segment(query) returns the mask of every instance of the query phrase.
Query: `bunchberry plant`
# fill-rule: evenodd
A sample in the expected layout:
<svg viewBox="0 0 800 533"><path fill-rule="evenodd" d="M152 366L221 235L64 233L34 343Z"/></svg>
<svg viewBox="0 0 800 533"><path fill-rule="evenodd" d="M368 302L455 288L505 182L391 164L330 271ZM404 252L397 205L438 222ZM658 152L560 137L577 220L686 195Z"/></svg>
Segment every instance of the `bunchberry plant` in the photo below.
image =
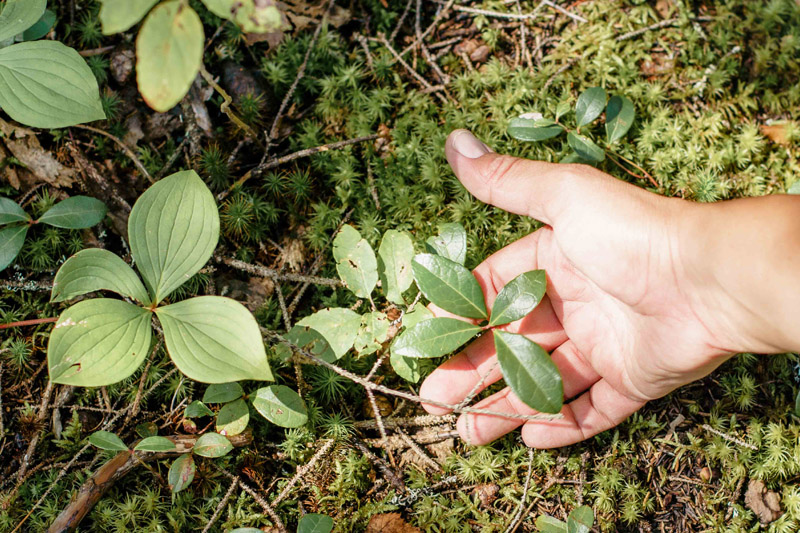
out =
<svg viewBox="0 0 800 533"><path fill-rule="evenodd" d="M560 162L567 163L579 162L598 163L605 159L607 150L627 133L633 122L635 115L633 103L627 97L616 95L607 100L606 91L600 87L593 87L583 92L577 100L574 112L575 126L574 131L559 120L569 112L570 108L568 104L559 105L554 119L545 118L538 114L531 116L524 115L511 120L508 129L509 134L516 139L526 141L541 141L554 138L567 131L567 141L573 152ZM606 113L605 121L606 143L605 149L599 146L591 139L581 132L581 128L586 128L600 116L604 109Z"/></svg>
<svg viewBox="0 0 800 533"><path fill-rule="evenodd" d="M59 128L106 118L101 103L97 80L83 58L73 49L57 41L48 40L36 41L46 35L54 25L56 18L53 12L46 9L47 0L7 0L0 16L0 107L14 120L30 126L44 128Z"/></svg>
<svg viewBox="0 0 800 533"><path fill-rule="evenodd" d="M0 271L9 266L14 260L22 249L29 229L36 224L44 224L58 228L75 229L89 228L99 223L104 217L107 211L106 206L99 200L84 196L73 196L56 204L41 215L38 219L34 219L19 205L8 198L0 197Z"/></svg>
<svg viewBox="0 0 800 533"><path fill-rule="evenodd" d="M537 519L535 524L538 530L542 533L589 533L594 525L594 514L592 508L584 505L573 509L568 516L567 523L548 515L540 515Z"/></svg>

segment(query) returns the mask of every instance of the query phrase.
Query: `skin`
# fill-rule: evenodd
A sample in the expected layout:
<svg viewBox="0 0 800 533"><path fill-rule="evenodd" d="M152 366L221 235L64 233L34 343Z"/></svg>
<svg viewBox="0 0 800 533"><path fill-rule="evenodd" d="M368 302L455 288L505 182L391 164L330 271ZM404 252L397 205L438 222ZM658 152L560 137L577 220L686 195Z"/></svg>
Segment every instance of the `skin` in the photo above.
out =
<svg viewBox="0 0 800 533"><path fill-rule="evenodd" d="M493 254L474 270L490 308L499 290L520 273L535 269L547 270L547 297L529 316L502 329L523 334L550 351L564 381L565 403L560 420L524 422L495 416L464 414L456 424L462 438L472 444L485 444L521 426L523 439L530 447L549 448L576 443L616 426L647 402L708 374L737 352L778 353L800 350L800 330L797 319L800 303L800 197L782 195L705 204L658 196L585 165L564 165L525 160L496 154L466 130L455 130L446 143L447 160L462 183L478 199L508 211L540 220L547 225ZM491 335L484 335L435 370L421 386L421 397L458 404L486 376L481 389L501 379ZM507 388L477 403L476 407L511 413L535 413ZM425 404L429 413L442 414L448 410ZM431 306L438 317L448 313Z"/></svg>

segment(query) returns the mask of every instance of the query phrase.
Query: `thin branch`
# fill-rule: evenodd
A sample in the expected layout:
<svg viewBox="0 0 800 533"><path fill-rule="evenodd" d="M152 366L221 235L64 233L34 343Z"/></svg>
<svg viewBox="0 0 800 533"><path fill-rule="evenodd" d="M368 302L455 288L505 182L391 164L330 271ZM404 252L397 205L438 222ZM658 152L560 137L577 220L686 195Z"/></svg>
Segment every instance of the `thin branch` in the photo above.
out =
<svg viewBox="0 0 800 533"><path fill-rule="evenodd" d="M667 19L643 28L625 33L616 37L615 40L618 42L625 41L651 31L664 28L675 25L681 22L681 18L674 18L672 19ZM713 20L711 17L692 17L690 20L697 22Z"/></svg>
<svg viewBox="0 0 800 533"><path fill-rule="evenodd" d="M311 470L320 458L328 452L334 443L334 439L328 439L325 443L312 457L308 462L297 469L295 474L279 494L272 502L272 507L276 506L287 497L291 490L303 476Z"/></svg>
<svg viewBox="0 0 800 533"><path fill-rule="evenodd" d="M226 470L219 467L213 463L212 464L216 470L232 480L258 503L270 518L281 533L286 533L287 529L271 505L252 488L244 482L242 481L240 477L231 473Z"/></svg>
<svg viewBox="0 0 800 533"><path fill-rule="evenodd" d="M281 273L273 269L259 265L247 263L236 259L217 256L215 261L250 274L269 278L275 281L280 281L301 282L329 286L344 286L343 282L339 279L327 278L316 276L310 276L299 274L285 273Z"/></svg>
<svg viewBox="0 0 800 533"><path fill-rule="evenodd" d="M390 35L388 39L391 43L394 41L404 22L410 10L413 0L408 0L404 10L399 19L394 29Z"/></svg>
<svg viewBox="0 0 800 533"><path fill-rule="evenodd" d="M724 439L728 441L755 451L757 451L758 447L749 443L720 431L714 428L708 424L703 424L701 427L707 431Z"/></svg>
<svg viewBox="0 0 800 533"><path fill-rule="evenodd" d="M27 326L36 325L48 323L53 323L57 321L58 317L51 317L49 318L44 318L27 320L23 321L13 322L5 324L0 324L0 329L6 329L18 327L23 327Z"/></svg>
<svg viewBox="0 0 800 533"><path fill-rule="evenodd" d="M224 114L250 137L254 139L258 137L257 133L230 109L230 105L233 101L232 97L215 81L213 77L206 69L204 65L201 65L199 72L208 84L223 98L223 102L220 107L220 111L224 113Z"/></svg>
<svg viewBox="0 0 800 533"><path fill-rule="evenodd" d="M70 127L72 127L89 131L102 135L110 139L118 145L122 149L125 154L134 164L150 183L155 183L155 181L133 151L122 141L120 139L106 131L91 126L78 124Z"/></svg>
<svg viewBox="0 0 800 533"><path fill-rule="evenodd" d="M17 471L18 484L22 483L30 461L41 437L44 426L32 438L25 453L22 458L21 463ZM48 415L48 406L50 402L54 386L53 382L49 380L47 386L42 396L37 419L39 423L43 423Z"/></svg>
<svg viewBox="0 0 800 533"><path fill-rule="evenodd" d="M507 528L506 531L510 533L516 530L518 522L522 516L523 509L528 493L533 470L534 450L529 448L528 453L529 460L528 463L528 468L526 478L524 484L523 493L518 504L517 509L511 522Z"/></svg>
<svg viewBox="0 0 800 533"><path fill-rule="evenodd" d="M239 485L239 481L236 477L231 483L229 488L217 506L214 513L206 525L203 529L201 533L207 533L216 522L221 514L224 508L232 495L234 491Z"/></svg>

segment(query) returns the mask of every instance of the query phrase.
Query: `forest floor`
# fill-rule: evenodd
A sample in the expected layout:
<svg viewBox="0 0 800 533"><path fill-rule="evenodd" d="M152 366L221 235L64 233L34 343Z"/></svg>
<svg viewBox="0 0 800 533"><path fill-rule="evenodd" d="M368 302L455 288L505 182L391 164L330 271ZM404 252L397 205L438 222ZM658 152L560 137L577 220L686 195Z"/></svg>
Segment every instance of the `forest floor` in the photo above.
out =
<svg viewBox="0 0 800 533"><path fill-rule="evenodd" d="M637 120L618 152L636 166L604 162L599 168L655 193L704 202L785 192L800 176L800 3L793 0L750 1L614 0L439 2L406 0L286 1L292 28L278 42L250 42L232 24L223 24L193 0L206 28L205 66L233 98L232 116L221 112L222 97L201 78L181 105L162 115L149 109L137 93L132 52L135 31L103 37L94 0L62 0L49 5L59 16L54 35L83 53L99 81L108 120L81 127L39 132L17 127L0 114L0 192L39 214L56 200L78 193L101 198L111 209L105 222L92 230L35 230L14 265L0 273L0 324L58 316L64 305L48 303L55 269L72 253L92 245L127 254L124 238L129 207L154 178L194 168L217 196L223 232L214 260L188 283L185 294L222 294L246 303L263 327L277 331L322 307L356 305L355 297L341 289L306 283L286 274L337 276L329 245L339 226L350 222L374 245L386 228L408 229L420 246L440 222L461 222L469 234L468 267L538 227L538 223L487 206L466 194L444 160L444 139L454 128L468 127L498 152L557 162L570 151L565 140L523 144L507 135L508 120L530 111L552 116L561 102L573 103L583 89L600 85L635 102ZM363 387L322 367L282 365L270 354L279 382L302 391L311 411L308 425L288 431L255 419L234 453L224 458L199 460L193 485L174 496L153 472L166 475L166 458L109 478L109 489L80 522L79 531L227 531L241 526L293 532L301 515L312 512L334 517L336 531L403 532L535 531L534 520L543 513L562 519L578 504L592 505L601 531L797 531L800 526L800 425L795 406L798 384L798 356L739 355L707 378L651 403L620 426L581 444L550 451L527 450L515 432L486 447L471 447L456 439L452 417L425 417L418 405L394 397L376 395L387 433L383 439ZM186 422L182 410L206 388L180 375L162 349L128 380L96 390L49 384L45 351L51 323L0 329L0 531L46 531L81 487L113 455L88 446L86 436L102 427L131 442L154 424L161 435L191 435L204 429L209 419ZM417 391L384 363L375 379L394 389ZM346 356L337 363L356 374L367 375L377 359ZM55 172L20 163L26 158L55 158Z"/></svg>

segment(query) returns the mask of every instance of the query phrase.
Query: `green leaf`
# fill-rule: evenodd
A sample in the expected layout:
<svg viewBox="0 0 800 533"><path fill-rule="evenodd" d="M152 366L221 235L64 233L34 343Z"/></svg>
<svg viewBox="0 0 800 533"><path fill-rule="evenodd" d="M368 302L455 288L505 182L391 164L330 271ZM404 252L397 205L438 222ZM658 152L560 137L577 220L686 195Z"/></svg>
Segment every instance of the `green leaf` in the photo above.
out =
<svg viewBox="0 0 800 533"><path fill-rule="evenodd" d="M569 164L573 163L580 164L591 164L592 161L583 158L574 151L569 154L560 160L559 163L564 164Z"/></svg>
<svg viewBox="0 0 800 533"><path fill-rule="evenodd" d="M281 427L292 428L303 426L308 420L307 410L304 402L297 392L283 385L274 385L258 389L253 399L253 406L264 418Z"/></svg>
<svg viewBox="0 0 800 533"><path fill-rule="evenodd" d="M99 223L104 217L107 211L105 204L99 200L85 196L73 196L62 201L55 205L43 214L38 220L38 222L61 228L74 229L78 229L91 227Z"/></svg>
<svg viewBox="0 0 800 533"><path fill-rule="evenodd" d="M562 101L557 105L555 113L556 119L557 121L561 117L567 114L571 109L571 105L569 101Z"/></svg>
<svg viewBox="0 0 800 533"><path fill-rule="evenodd" d="M139 32L136 42L137 59L136 66L138 88L143 98L150 107L159 112L166 112L179 103L188 92L202 65L204 38L203 25L197 13L190 7L179 0L172 0L161 3L152 10L145 20Z"/></svg>
<svg viewBox="0 0 800 533"><path fill-rule="evenodd" d="M537 344L523 336L498 330L493 330L496 351L501 370L506 382L519 399L532 408L543 413L559 413L563 404L563 389L562 380L557 368L546 351Z"/></svg>
<svg viewBox="0 0 800 533"><path fill-rule="evenodd" d="M0 228L0 272L10 265L18 255L24 243L29 226L27 225L18 225Z"/></svg>
<svg viewBox="0 0 800 533"><path fill-rule="evenodd" d="M96 78L82 57L74 50L57 41L38 41L15 44L0 50L0 107L14 120L33 127L44 128L59 128L105 118Z"/></svg>
<svg viewBox="0 0 800 533"><path fill-rule="evenodd" d="M458 223L443 223L439 225L439 235L430 237L426 242L427 247L429 252L442 256L461 265L465 264L467 249L467 238L466 231L462 225Z"/></svg>
<svg viewBox="0 0 800 533"><path fill-rule="evenodd" d="M484 296L480 286L472 273L461 265L439 255L427 254L418 254L412 262L413 273L418 286L425 296L436 305L445 310L460 316L471 318L487 318Z"/></svg>
<svg viewBox="0 0 800 533"><path fill-rule="evenodd" d="M157 435L158 431L158 426L153 422L145 422L138 424L135 428L136 433L141 437L145 438Z"/></svg>
<svg viewBox="0 0 800 533"><path fill-rule="evenodd" d="M557 136L564 132L564 128L553 120L547 119L539 119L513 118L510 122L508 129L509 134L516 139L524 141L540 141L552 138Z"/></svg>
<svg viewBox="0 0 800 533"><path fill-rule="evenodd" d="M535 524L538 530L542 533L567 533L567 527L566 523L551 516L545 515L540 515L536 520Z"/></svg>
<svg viewBox="0 0 800 533"><path fill-rule="evenodd" d="M28 29L39 21L46 9L47 0L7 0L4 8L0 14L0 42L11 39Z"/></svg>
<svg viewBox="0 0 800 533"><path fill-rule="evenodd" d="M305 515L299 520L298 525L297 533L329 533L332 531L334 524L333 519L325 515L310 513Z"/></svg>
<svg viewBox="0 0 800 533"><path fill-rule="evenodd" d="M242 433L246 428L250 418L248 406L243 399L239 399L222 406L217 416L216 423L216 429L219 434L225 436L233 436Z"/></svg>
<svg viewBox="0 0 800 533"><path fill-rule="evenodd" d="M176 446L173 441L167 438L159 436L152 436L142 439L134 448L135 451L150 452L162 452L175 450Z"/></svg>
<svg viewBox="0 0 800 533"><path fill-rule="evenodd" d="M421 377L420 365L420 361L418 358L408 357L401 355L392 348L390 355L390 363L397 375L410 382L414 383L418 382Z"/></svg>
<svg viewBox="0 0 800 533"><path fill-rule="evenodd" d="M441 317L429 319L416 324L413 328L407 329L402 333L392 345L392 352L405 357L428 358L438 357L454 351L481 331L480 327L457 319Z"/></svg>
<svg viewBox="0 0 800 533"><path fill-rule="evenodd" d="M99 19L102 25L103 34L109 35L126 31L139 22L159 0L100 0L101 4L99 15Z"/></svg>
<svg viewBox="0 0 800 533"><path fill-rule="evenodd" d="M211 384L207 388L202 399L203 403L226 403L241 398L244 394L242 387L237 382L230 382L226 383Z"/></svg>
<svg viewBox="0 0 800 533"><path fill-rule="evenodd" d="M104 450L113 451L128 451L128 447L119 436L111 432L105 431L97 431L90 435L88 439L91 444L96 447Z"/></svg>
<svg viewBox="0 0 800 533"><path fill-rule="evenodd" d="M83 250L69 258L59 269L54 279L51 297L51 302L64 301L91 292L102 290L109 290L131 298L143 304L147 303L148 299L147 291L134 271L118 256L106 250L95 248Z"/></svg>
<svg viewBox="0 0 800 533"><path fill-rule="evenodd" d="M602 162L605 158L605 151L588 138L588 137L570 132L567 137L569 145L576 153L580 158L593 162Z"/></svg>
<svg viewBox="0 0 800 533"><path fill-rule="evenodd" d="M188 454L183 454L174 461L170 467L168 474L168 482L173 493L177 493L183 490L189 486L194 478L196 470L195 462L192 456Z"/></svg>
<svg viewBox="0 0 800 533"><path fill-rule="evenodd" d="M134 205L127 223L132 256L155 302L160 302L202 268L211 256L219 238L219 216L213 196L208 188L194 171L183 171L162 179L147 189Z"/></svg>
<svg viewBox="0 0 800 533"><path fill-rule="evenodd" d="M55 383L87 387L95 387L113 384L131 375L140 365L148 354L151 340L150 311L120 300L99 298L79 302L66 310L60 315L51 333L48 348L48 366L51 380Z"/></svg>
<svg viewBox="0 0 800 533"><path fill-rule="evenodd" d="M589 533L594 523L594 514L591 507L584 505L576 508L569 514L567 522L567 533Z"/></svg>
<svg viewBox="0 0 800 533"><path fill-rule="evenodd" d="M546 287L546 278L544 270L535 270L521 274L505 285L496 298L492 308L489 326L497 326L510 323L525 317L539 305L545 293Z"/></svg>
<svg viewBox="0 0 800 533"><path fill-rule="evenodd" d="M788 188L787 193L790 194L800 194L800 178L799 178Z"/></svg>
<svg viewBox="0 0 800 533"><path fill-rule="evenodd" d="M186 408L183 415L187 418L196 418L208 416L213 416L214 412L210 409L202 402L196 400L189 404Z"/></svg>
<svg viewBox="0 0 800 533"><path fill-rule="evenodd" d="M354 347L357 353L362 356L368 355L376 352L387 339L390 325L390 322L387 316L381 312L374 311L369 313L364 314L361 320L361 325L354 343Z"/></svg>
<svg viewBox="0 0 800 533"><path fill-rule="evenodd" d="M412 240L407 231L389 230L385 232L378 250L378 265L382 288L387 300L400 305L404 304L402 293L408 289L413 282L413 273L411 267L411 262L414 256L414 248Z"/></svg>
<svg viewBox="0 0 800 533"><path fill-rule="evenodd" d="M244 32L260 34L275 32L284 26L283 17L275 2L259 0L201 0L210 11L221 18L234 21Z"/></svg>
<svg viewBox="0 0 800 533"><path fill-rule="evenodd" d="M295 325L286 336L286 340L292 344L328 362L335 362L338 358L325 337L318 331L308 326L302 325ZM360 325L360 316L359 318L359 327Z"/></svg>
<svg viewBox="0 0 800 533"><path fill-rule="evenodd" d="M273 380L259 327L252 314L241 304L232 299L216 296L200 296L155 309L163 328L167 349L174 363L188 378L207 383L222 383L241 380Z"/></svg>
<svg viewBox="0 0 800 533"><path fill-rule="evenodd" d="M602 112L606 104L606 93L604 89L600 87L593 87L585 91L580 95L576 104L576 108L575 112L577 125L581 127L588 124L597 118Z"/></svg>
<svg viewBox="0 0 800 533"><path fill-rule="evenodd" d="M28 41L34 41L46 36L54 26L56 21L56 16L54 12L48 9L44 13L35 24L22 33L21 40L19 35L17 40Z"/></svg>
<svg viewBox="0 0 800 533"><path fill-rule="evenodd" d="M333 255L337 263L337 272L348 288L359 298L369 298L378 281L377 260L374 251L366 240L362 238L358 231L350 225L344 225L333 242Z"/></svg>
<svg viewBox="0 0 800 533"><path fill-rule="evenodd" d="M615 95L609 101L606 110L606 118L605 125L607 140L609 144L613 143L623 137L628 131L632 125L635 115L634 105L631 100L626 97Z"/></svg>
<svg viewBox="0 0 800 533"><path fill-rule="evenodd" d="M234 449L229 440L223 435L216 433L206 433L198 438L193 448L192 452L203 457L212 458L222 457Z"/></svg>
<svg viewBox="0 0 800 533"><path fill-rule="evenodd" d="M15 202L8 198L0 197L0 225L16 222L27 222L32 218Z"/></svg>
<svg viewBox="0 0 800 533"><path fill-rule="evenodd" d="M405 313L402 318L402 327L411 328L421 321L433 318L433 313L427 308L421 305L417 305L413 311Z"/></svg>
<svg viewBox="0 0 800 533"><path fill-rule="evenodd" d="M346 308L330 308L321 310L298 321L297 325L310 327L324 337L335 355L335 359L341 358L352 348L361 324L361 316L357 313Z"/></svg>

